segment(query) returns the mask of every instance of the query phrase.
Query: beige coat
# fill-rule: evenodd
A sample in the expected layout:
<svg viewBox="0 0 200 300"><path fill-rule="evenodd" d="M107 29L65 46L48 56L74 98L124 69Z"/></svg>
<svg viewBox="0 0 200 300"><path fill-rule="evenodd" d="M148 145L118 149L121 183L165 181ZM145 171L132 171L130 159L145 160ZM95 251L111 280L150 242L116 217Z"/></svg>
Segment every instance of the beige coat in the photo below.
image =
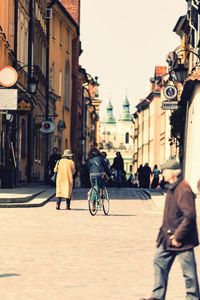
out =
<svg viewBox="0 0 200 300"><path fill-rule="evenodd" d="M67 198L69 199L71 197L73 184L73 175L75 172L75 165L73 161L69 159L65 158L62 158L61 160L57 162L55 168L54 167L54 172L59 172L57 173L56 186L56 197Z"/></svg>

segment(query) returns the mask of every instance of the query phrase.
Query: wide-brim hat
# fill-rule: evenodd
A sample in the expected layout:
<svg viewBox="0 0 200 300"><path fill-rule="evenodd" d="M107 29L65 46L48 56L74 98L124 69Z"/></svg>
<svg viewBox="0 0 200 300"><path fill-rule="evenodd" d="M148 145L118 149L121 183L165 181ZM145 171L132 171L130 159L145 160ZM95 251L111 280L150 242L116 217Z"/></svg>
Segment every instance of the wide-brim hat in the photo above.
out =
<svg viewBox="0 0 200 300"><path fill-rule="evenodd" d="M72 154L70 149L65 149L63 154L62 157L70 157L74 155Z"/></svg>
<svg viewBox="0 0 200 300"><path fill-rule="evenodd" d="M180 162L179 162L175 159L171 159L173 160L169 160L160 166L161 170L178 170L182 169Z"/></svg>

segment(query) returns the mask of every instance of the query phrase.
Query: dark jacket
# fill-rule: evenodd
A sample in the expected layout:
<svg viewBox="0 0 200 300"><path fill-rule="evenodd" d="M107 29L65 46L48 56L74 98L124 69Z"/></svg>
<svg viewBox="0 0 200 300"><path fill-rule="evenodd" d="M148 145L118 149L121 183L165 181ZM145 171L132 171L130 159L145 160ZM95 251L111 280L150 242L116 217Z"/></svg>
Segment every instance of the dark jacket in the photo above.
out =
<svg viewBox="0 0 200 300"><path fill-rule="evenodd" d="M124 162L122 157L115 157L114 160L113 164L111 168L114 168L115 170L122 171L124 170Z"/></svg>
<svg viewBox="0 0 200 300"><path fill-rule="evenodd" d="M162 226L158 235L157 242L158 247L162 242L166 250L172 250L176 251L185 250L193 248L199 244L197 228L196 219L195 196L190 187L188 183L180 176L176 183L172 186L171 186L167 192L164 213ZM182 246L178 248L172 246L170 238L171 235L173 235L177 241L182 243Z"/></svg>
<svg viewBox="0 0 200 300"><path fill-rule="evenodd" d="M57 162L57 161L61 159L61 155L60 154L56 154L54 153L50 155L48 162L48 167L51 171L52 173L54 172L54 168Z"/></svg>
<svg viewBox="0 0 200 300"><path fill-rule="evenodd" d="M106 172L109 177L110 175L110 171L108 167L108 166L105 161L101 155L99 155L89 160L88 165L88 167L90 175L95 174L93 175L104 173L102 172Z"/></svg>

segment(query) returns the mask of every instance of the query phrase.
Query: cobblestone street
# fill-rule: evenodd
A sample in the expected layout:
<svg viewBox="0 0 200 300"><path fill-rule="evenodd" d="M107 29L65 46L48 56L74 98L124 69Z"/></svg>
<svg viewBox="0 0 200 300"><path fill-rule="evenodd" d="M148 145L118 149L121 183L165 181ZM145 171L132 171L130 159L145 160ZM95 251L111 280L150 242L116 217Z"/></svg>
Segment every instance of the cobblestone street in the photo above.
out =
<svg viewBox="0 0 200 300"><path fill-rule="evenodd" d="M89 214L86 200L73 200L71 211L66 211L64 202L60 211L55 210L55 201L53 200L43 207L34 208L0 209L1 241L0 290L1 300L77 300L137 300L143 296L150 296L153 282L153 269L152 262L155 250L155 241L162 217L162 209L154 204L153 200L132 200L111 200L111 209L108 217L99 212L94 218ZM175 262L171 272L167 300L183 300L185 291L179 263ZM196 254L199 267L200 261L200 249L196 248ZM198 217L198 226L200 225L200 221ZM200 267L198 269L200 278Z"/></svg>

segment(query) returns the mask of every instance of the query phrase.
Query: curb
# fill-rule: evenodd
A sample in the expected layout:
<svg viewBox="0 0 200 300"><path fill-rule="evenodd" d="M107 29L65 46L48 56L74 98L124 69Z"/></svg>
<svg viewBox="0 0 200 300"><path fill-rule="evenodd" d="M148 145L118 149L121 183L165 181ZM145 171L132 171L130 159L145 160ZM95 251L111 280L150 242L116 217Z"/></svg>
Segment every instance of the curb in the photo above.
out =
<svg viewBox="0 0 200 300"><path fill-rule="evenodd" d="M16 203L4 204L0 204L0 208L26 208L41 207L48 203L50 200L51 199L55 196L55 192L52 194L44 200L37 203ZM34 195L34 197L32 197L32 200L36 200ZM46 192L44 191L42 192L39 193L40 194ZM36 194L38 195L38 193Z"/></svg>
<svg viewBox="0 0 200 300"><path fill-rule="evenodd" d="M46 190L42 190L42 191L36 193L31 195L31 196L22 197L16 198L0 198L0 205L6 203L25 203L30 201L36 197L40 194L44 192Z"/></svg>

